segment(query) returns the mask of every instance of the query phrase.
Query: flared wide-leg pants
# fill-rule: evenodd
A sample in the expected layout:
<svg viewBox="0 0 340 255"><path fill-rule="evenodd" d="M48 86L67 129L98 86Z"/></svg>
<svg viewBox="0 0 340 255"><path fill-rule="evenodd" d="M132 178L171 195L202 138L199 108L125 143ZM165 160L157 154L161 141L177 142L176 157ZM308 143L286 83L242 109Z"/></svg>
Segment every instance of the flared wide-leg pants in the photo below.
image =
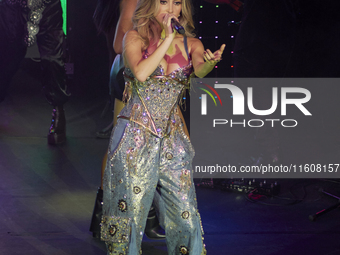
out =
<svg viewBox="0 0 340 255"><path fill-rule="evenodd" d="M134 122L120 118L110 139L108 160L104 177L104 187L102 231L102 240L106 241L108 254L125 254L132 255L141 254L141 244L148 213L153 200L158 211L161 224L165 230L168 253L172 255L183 254L199 255L205 253L202 236L203 232L200 218L197 208L196 197L192 173L192 161L194 154L193 148L188 138L181 127L172 131L169 137L161 138L155 136L146 129Z"/></svg>

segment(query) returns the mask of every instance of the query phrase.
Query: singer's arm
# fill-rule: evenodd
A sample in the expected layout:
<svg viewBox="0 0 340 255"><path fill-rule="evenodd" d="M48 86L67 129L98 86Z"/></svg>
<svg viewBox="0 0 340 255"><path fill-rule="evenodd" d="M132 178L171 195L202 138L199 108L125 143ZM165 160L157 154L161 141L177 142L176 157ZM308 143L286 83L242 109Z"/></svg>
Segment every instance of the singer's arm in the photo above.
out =
<svg viewBox="0 0 340 255"><path fill-rule="evenodd" d="M116 29L113 45L114 50L117 54L121 54L123 50L123 38L126 32L133 28L132 19L132 17L135 9L137 5L138 0L121 0L120 5L120 14Z"/></svg>
<svg viewBox="0 0 340 255"><path fill-rule="evenodd" d="M204 47L202 43L199 39L195 38L191 38L192 41L191 46L191 53L193 64L195 75L200 78L201 78L205 77L208 73L212 71L214 67L221 59L221 57L225 47L225 44L222 45L221 48L213 53L208 49L204 52Z"/></svg>

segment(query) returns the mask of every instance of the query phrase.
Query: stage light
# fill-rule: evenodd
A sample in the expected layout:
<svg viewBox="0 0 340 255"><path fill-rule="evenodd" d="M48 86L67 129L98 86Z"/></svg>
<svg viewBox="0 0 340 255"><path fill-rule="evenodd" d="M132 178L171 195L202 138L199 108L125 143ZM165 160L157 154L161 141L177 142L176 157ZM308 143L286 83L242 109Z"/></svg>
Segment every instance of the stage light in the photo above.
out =
<svg viewBox="0 0 340 255"><path fill-rule="evenodd" d="M62 9L63 11L62 18L63 16L63 30L65 35L67 35L67 0L60 0Z"/></svg>

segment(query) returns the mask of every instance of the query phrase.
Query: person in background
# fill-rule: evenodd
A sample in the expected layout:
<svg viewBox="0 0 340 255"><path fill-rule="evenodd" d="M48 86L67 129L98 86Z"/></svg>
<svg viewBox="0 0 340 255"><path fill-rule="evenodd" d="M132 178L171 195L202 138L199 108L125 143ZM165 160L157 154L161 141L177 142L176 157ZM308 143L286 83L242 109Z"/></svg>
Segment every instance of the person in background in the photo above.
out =
<svg viewBox="0 0 340 255"><path fill-rule="evenodd" d="M51 124L47 138L49 144L53 145L62 143L66 141L66 120L63 106L68 100L70 95L67 90L66 77L63 55L64 33L62 28L63 24L62 11L60 0L43 0L39 1L9 0L1 0L0 3L0 72L0 102L4 100L13 77L19 68L21 62L25 56L27 48L31 46L36 42L40 53L43 81L43 91L47 100L53 107Z"/></svg>
<svg viewBox="0 0 340 255"><path fill-rule="evenodd" d="M294 67L293 55L296 45L297 25L295 1L289 0L278 1L256 0L245 0L242 17L238 33L236 37L233 57L234 61L234 76L238 78L278 78L291 77L294 73ZM265 164L279 164L281 160L280 157L280 133L278 127L271 127L265 126L263 127L254 129L255 133L253 136L256 149L252 154L248 164L256 165ZM268 105L271 105L271 89L263 86L260 81L259 84L254 85L261 96L258 101L258 105L259 109L267 109ZM276 112L270 117L276 119L280 117Z"/></svg>

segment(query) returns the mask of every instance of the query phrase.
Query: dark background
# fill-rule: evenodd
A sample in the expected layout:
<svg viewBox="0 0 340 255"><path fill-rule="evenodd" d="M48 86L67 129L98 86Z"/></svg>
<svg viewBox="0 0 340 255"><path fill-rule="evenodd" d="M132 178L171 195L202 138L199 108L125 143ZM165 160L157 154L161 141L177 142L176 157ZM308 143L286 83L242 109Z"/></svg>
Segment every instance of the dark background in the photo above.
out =
<svg viewBox="0 0 340 255"><path fill-rule="evenodd" d="M340 42L340 33L339 2L335 0L322 1L318 0L312 0L278 1L285 4L269 4L274 1L258 0L245 2L244 12L238 12L226 4L215 4L197 0L193 1L196 32L197 37L200 37L205 47L215 51L224 43L227 45L223 55L223 59L215 70L208 75L208 77L234 77L234 55L230 52L238 48L254 54L253 58L260 59L264 63L278 64L272 62L272 53L277 55L276 62L282 61L282 55L286 56L284 63L285 72L277 74L267 74L262 76L285 77L339 77L340 67L337 62L340 56L339 46ZM110 65L108 51L104 35L97 32L92 19L96 5L96 1L85 1L76 0L68 2L68 27L66 61L74 64L74 74L69 76L70 89L73 96L90 97L105 97L108 93L108 85ZM246 13L243 17L243 27L242 35L238 37L243 13ZM28 56L34 54L34 47L28 50Z"/></svg>

